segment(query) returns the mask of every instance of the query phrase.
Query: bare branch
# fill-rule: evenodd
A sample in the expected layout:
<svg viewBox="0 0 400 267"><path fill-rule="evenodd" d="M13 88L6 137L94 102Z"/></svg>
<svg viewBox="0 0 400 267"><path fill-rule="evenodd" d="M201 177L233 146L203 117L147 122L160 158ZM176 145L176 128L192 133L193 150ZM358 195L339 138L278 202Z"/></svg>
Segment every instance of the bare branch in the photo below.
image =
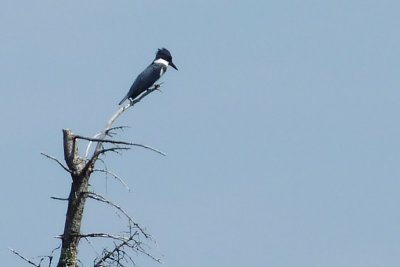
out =
<svg viewBox="0 0 400 267"><path fill-rule="evenodd" d="M70 199L66 198L63 198L51 196L50 198L56 200L64 201L68 201Z"/></svg>
<svg viewBox="0 0 400 267"><path fill-rule="evenodd" d="M146 145L136 143L121 141L112 140L108 139L94 138L87 137L76 135L75 138L76 138L93 142L104 143L109 143L113 144L122 145L136 146L151 150L152 151L160 154L164 156L166 156L166 154L165 153L161 151Z"/></svg>
<svg viewBox="0 0 400 267"><path fill-rule="evenodd" d="M105 175L110 175L120 182L122 184L123 184L128 191L132 191L131 190L128 185L124 182L122 178L112 172L108 171L109 170L97 169L92 170L95 172L102 172L107 174Z"/></svg>
<svg viewBox="0 0 400 267"><path fill-rule="evenodd" d="M159 263L161 263L163 262L159 259L150 254L151 253L146 252L143 248L139 246L137 250L139 252L147 256L155 261Z"/></svg>
<svg viewBox="0 0 400 267"><path fill-rule="evenodd" d="M111 127L115 120L124 112L131 107L142 100L146 96L154 91L160 91L159 89L161 86L161 84L155 84L153 87L148 89L147 91L140 95L140 97L134 100L129 102L130 103L125 106L121 106L111 118L110 118L102 132L95 135L94 138L104 139L112 127ZM93 142L89 140L89 143L86 149L85 158L87 158L90 150L90 148ZM99 150L101 142L98 142L98 143L95 149L95 154L97 150Z"/></svg>
<svg viewBox="0 0 400 267"><path fill-rule="evenodd" d="M131 128L128 126L115 126L117 127L112 127L105 132L106 135L111 137L112 136L116 134L116 132L114 131L118 130L122 131L126 128Z"/></svg>
<svg viewBox="0 0 400 267"><path fill-rule="evenodd" d="M90 141L87 146L85 154L85 159L89 158L88 157L89 151L91 146L93 142L91 141ZM97 137L101 136L102 133L98 133L96 134L95 134L93 138L97 138Z"/></svg>
<svg viewBox="0 0 400 267"><path fill-rule="evenodd" d="M97 237L110 238L122 243L118 244L114 243L114 247L111 251L103 250L103 257L95 262L93 266L117 266L121 267L125 265L123 265L122 261L126 262L131 261L135 266L135 263L132 258L124 249L128 248L135 252L144 254L161 264L161 260L155 257L149 253L142 247L143 243L133 238L139 233L136 231L132 233L132 226L129 227L130 230L129 237L122 236L117 236L101 233L96 233L85 235L85 239L87 236L92 237Z"/></svg>
<svg viewBox="0 0 400 267"><path fill-rule="evenodd" d="M37 267L40 267L40 264L38 265L27 258L23 256L18 252L11 248L9 248L9 250L25 261L30 264Z"/></svg>
<svg viewBox="0 0 400 267"><path fill-rule="evenodd" d="M115 248L111 251L104 251L105 253L105 255L100 259L96 262L94 263L94 267L99 267L103 266L102 264L106 262L109 258L110 259L118 264L117 266L120 266L120 262L121 258L119 255L116 260L115 258L114 260L113 255L116 253L120 254L119 253L121 248L125 246L130 241L125 241L118 245L115 244ZM123 255L122 258L124 257ZM130 257L129 258L132 260Z"/></svg>
<svg viewBox="0 0 400 267"><path fill-rule="evenodd" d="M152 147L146 145L134 143L128 143L128 145L136 146L144 148L152 151L162 155L162 156L166 156L166 153L163 152Z"/></svg>
<svg viewBox="0 0 400 267"><path fill-rule="evenodd" d="M35 263L31 260L25 257L18 252L11 248L9 248L9 250L28 263L32 265L37 267L41 267L42 262L47 258L49 263L48 266L51 267L52 262L54 257L53 255L56 250L60 249L61 246L58 246L52 250L50 254L50 255L34 257L36 258L40 258L39 263Z"/></svg>
<svg viewBox="0 0 400 267"><path fill-rule="evenodd" d="M131 148L127 147L114 147L112 148L104 149L100 150L96 150L92 157L90 159L86 164L86 168L87 168L93 165L94 167L94 164L101 154L105 154L107 152L114 152L118 154L119 154L119 151L117 150L128 150Z"/></svg>
<svg viewBox="0 0 400 267"><path fill-rule="evenodd" d="M116 236L111 234L105 233L90 233L88 234L81 234L80 237L83 238L108 238L117 240L122 242L129 241L132 239L122 236ZM136 232L132 235L135 236L137 235L137 232Z"/></svg>
<svg viewBox="0 0 400 267"><path fill-rule="evenodd" d="M132 143L121 141L112 140L108 139L94 138L86 137L78 135L76 135L75 138L89 141L96 142L109 143L116 144L133 145Z"/></svg>
<svg viewBox="0 0 400 267"><path fill-rule="evenodd" d="M130 99L130 103L126 106L128 107L128 105L131 106L133 106L139 102L145 97L149 94L155 91L163 92L159 89L163 83L159 83L161 84L153 84L155 85L144 92L144 93L140 95L140 97L132 101Z"/></svg>
<svg viewBox="0 0 400 267"><path fill-rule="evenodd" d="M98 150L95 154L97 158L100 154L104 154L108 152L113 152L119 154L120 154L119 150L128 150L132 148L126 147L111 147L113 148L109 148L100 150Z"/></svg>
<svg viewBox="0 0 400 267"><path fill-rule="evenodd" d="M41 265L41 263L45 260L43 259L48 258L49 263L48 267L51 267L52 262L54 257L53 254L56 250L60 249L61 245L58 246L51 251L50 255L46 256L40 256L41 258L39 265L40 267Z"/></svg>
<svg viewBox="0 0 400 267"><path fill-rule="evenodd" d="M115 208L123 214L129 221L131 223L146 237L144 238L151 238L151 236L144 231L127 213L125 210L124 210L118 205L109 200L102 196L96 193L92 192L86 192L88 198L91 198L100 202L106 203L107 204Z"/></svg>
<svg viewBox="0 0 400 267"><path fill-rule="evenodd" d="M56 158L41 152L40 154L46 157L55 161L66 171L70 173L72 172L63 164L57 159Z"/></svg>

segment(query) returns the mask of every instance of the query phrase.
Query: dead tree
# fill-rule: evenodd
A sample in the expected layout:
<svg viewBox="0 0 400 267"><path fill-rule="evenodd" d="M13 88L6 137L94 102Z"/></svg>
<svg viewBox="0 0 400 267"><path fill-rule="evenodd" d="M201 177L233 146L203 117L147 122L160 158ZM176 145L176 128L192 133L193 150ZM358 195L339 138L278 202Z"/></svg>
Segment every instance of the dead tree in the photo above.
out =
<svg viewBox="0 0 400 267"><path fill-rule="evenodd" d="M93 266L105 266L104 263L108 262L120 266L122 260L127 260L128 256L124 249L127 247L150 256L141 246L141 242L136 239L137 236L142 235L146 238L150 238L138 224L133 221L129 215L118 206L101 196L93 192L88 191L89 180L91 175L95 169L96 162L102 154L109 152L116 152L127 149L131 146L140 146L164 155L162 152L145 145L107 139L113 129L112 125L117 118L125 111L153 91L160 89L158 84L143 94L140 98L119 109L110 119L101 133L96 135L95 138L88 138L76 135L72 131L67 129L63 131L64 156L68 171L71 175L72 181L70 192L68 199L68 206L63 234L61 237L62 243L60 257L57 267L68 267L77 265L78 246L81 238L98 237L110 238L121 242L112 250L104 252L102 257L95 262ZM127 236L114 236L107 234L94 234L82 235L80 231L85 202L89 198L111 205L119 210L127 217L129 224ZM80 156L77 143L80 138L89 141L85 157ZM91 157L87 158L90 149L90 145L94 142L97 143L96 147ZM110 144L112 147L105 147L105 144Z"/></svg>
<svg viewBox="0 0 400 267"><path fill-rule="evenodd" d="M100 255L94 260L93 266L97 267L106 266L124 266L128 262L134 262L129 252L132 251L144 254L157 261L159 260L151 255L144 247L141 240L146 239L150 239L150 235L145 232L121 207L102 196L94 192L89 190L89 181L92 173L96 171L105 172L113 176L123 182L118 176L104 169L95 169L96 163L102 155L111 152L118 152L129 149L133 146L149 149L160 154L166 155L160 151L146 145L116 140L112 139L112 134L121 127L112 128L113 123L124 111L133 106L150 93L159 89L160 85L156 85L148 90L137 99L124 106L120 107L118 110L110 119L103 130L92 138L82 136L75 134L69 129L63 129L63 142L65 165L55 158L42 153L45 156L57 162L66 171L70 174L72 181L68 199L54 198L60 200L68 200L68 205L63 234L57 237L61 239L61 248L60 255L57 267L74 267L78 266L78 248L81 239L98 238L106 238L113 241L113 247L110 249L104 249ZM125 217L127 222L127 228L123 234L115 235L108 233L91 233L87 234L81 233L81 225L84 212L85 204L88 199L91 199L106 204L112 207ZM14 250L9 249L14 253L30 264L36 266L41 266L42 261L48 258L50 267L53 259L52 255L41 258L38 264L20 254ZM85 140L89 142L84 156L80 154L78 148L78 140ZM92 144L96 144L93 153L89 156L90 149Z"/></svg>

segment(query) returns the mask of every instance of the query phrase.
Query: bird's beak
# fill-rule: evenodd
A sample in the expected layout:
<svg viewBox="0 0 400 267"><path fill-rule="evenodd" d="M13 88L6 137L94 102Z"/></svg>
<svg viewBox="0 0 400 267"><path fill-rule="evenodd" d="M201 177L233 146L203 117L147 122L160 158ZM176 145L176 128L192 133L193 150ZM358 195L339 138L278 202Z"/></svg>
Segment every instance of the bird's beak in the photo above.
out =
<svg viewBox="0 0 400 267"><path fill-rule="evenodd" d="M171 66L175 69L178 70L178 69L174 64L172 61L168 64Z"/></svg>

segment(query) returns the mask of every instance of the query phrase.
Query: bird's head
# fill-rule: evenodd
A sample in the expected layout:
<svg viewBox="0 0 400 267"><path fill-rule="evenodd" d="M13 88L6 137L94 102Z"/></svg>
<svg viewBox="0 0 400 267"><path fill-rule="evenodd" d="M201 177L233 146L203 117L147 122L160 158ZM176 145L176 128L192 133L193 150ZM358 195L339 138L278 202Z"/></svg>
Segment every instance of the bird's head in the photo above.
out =
<svg viewBox="0 0 400 267"><path fill-rule="evenodd" d="M159 48L156 54L156 60L158 59L162 59L166 60L169 64L171 66L175 69L178 70L174 63L172 61L172 56L170 52L165 48L161 48L160 50Z"/></svg>

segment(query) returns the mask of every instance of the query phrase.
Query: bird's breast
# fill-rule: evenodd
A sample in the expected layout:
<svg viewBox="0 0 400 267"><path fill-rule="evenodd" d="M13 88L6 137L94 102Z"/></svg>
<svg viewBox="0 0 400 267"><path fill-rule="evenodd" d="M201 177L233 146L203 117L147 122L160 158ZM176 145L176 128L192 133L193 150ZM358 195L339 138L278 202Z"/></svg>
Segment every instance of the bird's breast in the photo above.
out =
<svg viewBox="0 0 400 267"><path fill-rule="evenodd" d="M160 72L160 77L165 73L166 69L166 67L161 67Z"/></svg>

